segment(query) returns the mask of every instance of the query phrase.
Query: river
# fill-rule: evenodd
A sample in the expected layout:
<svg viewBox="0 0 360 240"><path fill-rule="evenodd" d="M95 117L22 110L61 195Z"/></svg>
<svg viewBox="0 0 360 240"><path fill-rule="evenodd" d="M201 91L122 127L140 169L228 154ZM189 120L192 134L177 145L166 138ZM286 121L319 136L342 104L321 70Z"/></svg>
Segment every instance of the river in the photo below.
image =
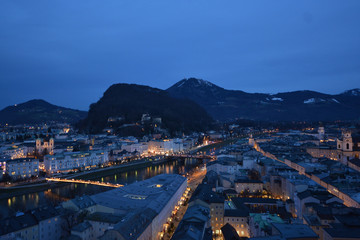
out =
<svg viewBox="0 0 360 240"><path fill-rule="evenodd" d="M0 200L0 219L14 214L19 211L25 211L49 204L58 204L63 201L83 195L90 195L106 191L113 188L87 184L70 183L72 184L66 184L44 191L35 192ZM184 159L186 160L171 161L147 167L140 167L136 170L131 170L117 173L102 177L92 180L99 181L123 184L124 185L132 183L136 181L141 181L163 173L171 174L174 173L179 173L183 174L200 165L201 161L194 159Z"/></svg>

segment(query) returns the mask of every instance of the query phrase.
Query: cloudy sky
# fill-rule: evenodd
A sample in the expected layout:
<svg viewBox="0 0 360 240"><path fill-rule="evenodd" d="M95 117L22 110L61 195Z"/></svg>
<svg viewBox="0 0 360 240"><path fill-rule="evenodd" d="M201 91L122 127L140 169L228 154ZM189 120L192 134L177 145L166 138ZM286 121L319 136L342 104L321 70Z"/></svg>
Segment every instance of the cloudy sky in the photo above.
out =
<svg viewBox="0 0 360 240"><path fill-rule="evenodd" d="M0 108L32 99L44 99L54 104L86 110L90 103L97 101L112 83L137 83L165 89L183 78L194 77L205 79L225 88L254 92L272 93L305 89L331 93L338 93L348 89L360 87L360 0L335 1L329 0L276 1L262 0L239 1L189 0L108 0L104 1L82 0L36 0L1 0L0 8Z"/></svg>

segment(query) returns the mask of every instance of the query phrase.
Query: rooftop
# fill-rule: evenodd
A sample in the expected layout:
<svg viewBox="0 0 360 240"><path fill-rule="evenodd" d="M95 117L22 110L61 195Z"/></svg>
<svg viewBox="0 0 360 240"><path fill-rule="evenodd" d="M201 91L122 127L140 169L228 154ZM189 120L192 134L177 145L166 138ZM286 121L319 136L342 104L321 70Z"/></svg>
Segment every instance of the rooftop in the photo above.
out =
<svg viewBox="0 0 360 240"><path fill-rule="evenodd" d="M343 238L347 239L348 238L352 238L357 239L360 235L360 228L352 228L344 226L340 224L341 225L334 225L333 228L324 228L324 231L332 237L335 238Z"/></svg>
<svg viewBox="0 0 360 240"><path fill-rule="evenodd" d="M249 212L246 208L243 208L239 209L226 209L225 212L224 217L247 217L249 216Z"/></svg>
<svg viewBox="0 0 360 240"><path fill-rule="evenodd" d="M280 234L280 235L286 239L308 238L318 238L318 235L308 226L304 224L294 224L276 223L272 223L272 225Z"/></svg>
<svg viewBox="0 0 360 240"><path fill-rule="evenodd" d="M106 222L111 224L115 224L121 221L124 217L124 216L115 215L107 213L96 212L96 213L90 215L85 218L90 221L101 222Z"/></svg>
<svg viewBox="0 0 360 240"><path fill-rule="evenodd" d="M17 217L12 217L1 220L0 221L0 236L10 233L15 232L19 230L37 225L38 223L36 219L33 215L29 213L26 213L22 215Z"/></svg>
<svg viewBox="0 0 360 240"><path fill-rule="evenodd" d="M134 209L149 208L157 212L159 212L166 205L168 201L184 182L186 182L186 178L175 174L161 174L149 179L135 183L91 196L91 198L96 204L118 210L118 212L126 213Z"/></svg>
<svg viewBox="0 0 360 240"><path fill-rule="evenodd" d="M237 233L237 232L234 227L233 227L228 223L224 225L221 229L221 231L223 235L225 240L241 240L241 239Z"/></svg>
<svg viewBox="0 0 360 240"><path fill-rule="evenodd" d="M84 209L90 207L90 206L94 206L96 204L89 196L83 195L85 196L77 197L76 198L69 200L71 201L80 209Z"/></svg>
<svg viewBox="0 0 360 240"><path fill-rule="evenodd" d="M92 227L92 225L87 221L85 221L79 224L74 226L71 230L77 232L83 232Z"/></svg>

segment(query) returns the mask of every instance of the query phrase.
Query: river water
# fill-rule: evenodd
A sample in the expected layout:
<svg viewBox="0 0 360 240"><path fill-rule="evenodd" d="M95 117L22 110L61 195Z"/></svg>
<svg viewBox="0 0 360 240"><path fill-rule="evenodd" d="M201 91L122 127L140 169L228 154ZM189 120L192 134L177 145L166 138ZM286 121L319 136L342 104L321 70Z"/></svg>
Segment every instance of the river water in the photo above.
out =
<svg viewBox="0 0 360 240"><path fill-rule="evenodd" d="M56 205L63 201L83 195L90 195L106 191L113 188L87 184L72 183L46 190L22 195L6 199L0 199L0 219L14 214L19 211L25 211L50 204ZM163 173L170 174L174 173L176 174L180 173L182 174L187 172L200 165L203 162L196 159L184 159L186 160L171 161L147 167L140 168L136 170L132 170L124 172L119 172L108 176L92 180L99 181L123 184L124 185L132 183L136 181L141 181Z"/></svg>

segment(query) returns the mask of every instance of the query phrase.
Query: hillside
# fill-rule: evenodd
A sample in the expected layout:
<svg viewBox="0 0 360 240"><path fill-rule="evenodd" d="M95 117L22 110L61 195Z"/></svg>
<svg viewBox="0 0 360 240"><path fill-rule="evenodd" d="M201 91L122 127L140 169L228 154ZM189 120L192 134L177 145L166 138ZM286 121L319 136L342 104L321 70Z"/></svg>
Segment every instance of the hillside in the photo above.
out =
<svg viewBox="0 0 360 240"><path fill-rule="evenodd" d="M0 111L0 123L5 124L35 124L55 122L62 123L74 123L86 117L87 112L62 107L51 104L43 100L35 99L37 100L31 100L27 102L10 106L7 107Z"/></svg>
<svg viewBox="0 0 360 240"><path fill-rule="evenodd" d="M170 96L166 91L146 86L131 84L115 84L108 88L98 102L90 105L90 109L87 118L79 124L80 129L93 133L100 132L103 128L107 127L108 119L114 117L122 117L123 123L127 124L139 122L143 114L149 114L152 116L161 117L163 126L171 131L199 131L207 129L210 125L212 121L211 117L207 114L205 110L192 101L174 98Z"/></svg>
<svg viewBox="0 0 360 240"><path fill-rule="evenodd" d="M355 120L360 118L360 89L353 89L340 94L334 95L327 94L311 91L298 91L274 94L254 93L248 93L236 90L228 90L220 87L207 81L193 78L189 78L180 81L166 90L171 96L182 99L189 99L195 101L205 109L214 119L222 121L228 121L238 119L245 119L269 121L316 121L327 120L331 121L338 120Z"/></svg>

